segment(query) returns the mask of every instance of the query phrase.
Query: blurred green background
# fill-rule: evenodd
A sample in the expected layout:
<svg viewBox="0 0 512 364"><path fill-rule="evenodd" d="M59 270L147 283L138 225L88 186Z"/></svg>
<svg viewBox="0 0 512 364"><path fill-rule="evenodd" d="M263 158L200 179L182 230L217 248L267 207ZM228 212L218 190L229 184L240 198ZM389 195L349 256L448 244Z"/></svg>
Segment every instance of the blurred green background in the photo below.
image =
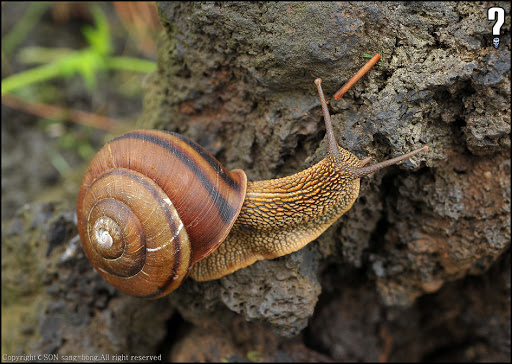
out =
<svg viewBox="0 0 512 364"><path fill-rule="evenodd" d="M82 175L88 163L98 149L113 136L133 127L142 109L143 84L145 76L156 70L156 42L162 29L158 19L155 2L2 2L2 220L14 215L15 211L28 202L55 199L73 201Z"/></svg>

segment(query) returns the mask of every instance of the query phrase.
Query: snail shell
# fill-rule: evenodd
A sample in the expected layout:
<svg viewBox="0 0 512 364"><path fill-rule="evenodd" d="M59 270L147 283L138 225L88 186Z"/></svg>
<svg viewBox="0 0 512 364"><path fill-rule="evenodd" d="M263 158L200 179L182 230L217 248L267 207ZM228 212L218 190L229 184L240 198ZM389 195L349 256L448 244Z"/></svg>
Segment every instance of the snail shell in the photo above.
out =
<svg viewBox="0 0 512 364"><path fill-rule="evenodd" d="M240 211L245 195L247 180L245 173L240 170L227 171L212 155L199 145L175 133L157 130L136 130L119 136L104 146L93 159L84 177L79 191L77 212L79 232L86 255L102 277L113 286L130 295L148 298L158 298L176 289L186 277L194 263L209 255L227 236Z"/></svg>

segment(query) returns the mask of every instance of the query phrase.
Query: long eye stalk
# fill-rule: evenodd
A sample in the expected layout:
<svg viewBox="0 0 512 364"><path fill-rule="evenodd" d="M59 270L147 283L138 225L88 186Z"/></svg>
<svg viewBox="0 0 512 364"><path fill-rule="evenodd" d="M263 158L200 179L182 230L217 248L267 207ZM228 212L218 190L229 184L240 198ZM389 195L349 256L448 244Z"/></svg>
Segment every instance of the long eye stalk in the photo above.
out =
<svg viewBox="0 0 512 364"><path fill-rule="evenodd" d="M337 165L342 165L341 157L338 145L335 138L333 130L332 123L325 98L321 85L322 79L318 78L314 81L317 87L320 101L324 116L326 131L326 135L328 146L328 153L331 158L333 158ZM427 145L424 146L413 151L397 157L375 164L368 166L364 166L372 160L372 157L368 157L360 161L360 167L352 168L352 172L358 177L360 178L384 168L409 158L421 152L428 152L431 148ZM341 88L336 93L334 96L337 100L344 94L380 60L381 56L377 53Z"/></svg>

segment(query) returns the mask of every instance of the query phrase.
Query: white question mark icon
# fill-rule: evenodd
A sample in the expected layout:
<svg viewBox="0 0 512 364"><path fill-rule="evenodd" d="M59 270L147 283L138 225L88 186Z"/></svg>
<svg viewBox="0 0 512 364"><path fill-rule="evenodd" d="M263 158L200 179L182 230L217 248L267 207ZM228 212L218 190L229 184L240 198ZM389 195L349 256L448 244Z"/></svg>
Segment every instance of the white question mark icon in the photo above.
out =
<svg viewBox="0 0 512 364"><path fill-rule="evenodd" d="M500 35L500 30L502 25L503 25L505 18L505 12L503 8L499 7L492 7L488 9L488 20L495 20L497 14L497 20L493 27L493 35L498 36Z"/></svg>

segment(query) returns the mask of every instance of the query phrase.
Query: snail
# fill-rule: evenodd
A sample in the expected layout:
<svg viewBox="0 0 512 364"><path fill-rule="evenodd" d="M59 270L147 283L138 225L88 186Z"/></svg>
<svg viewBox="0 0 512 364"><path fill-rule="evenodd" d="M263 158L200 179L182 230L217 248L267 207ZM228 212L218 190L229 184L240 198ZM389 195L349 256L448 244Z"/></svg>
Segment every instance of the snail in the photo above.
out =
<svg viewBox="0 0 512 364"><path fill-rule="evenodd" d="M78 197L77 211L79 232L86 255L101 276L110 284L126 294L152 299L161 297L177 289L188 275L197 282L216 279L264 259L271 259L297 251L319 236L352 206L359 194L360 178L429 149L428 144L407 154L377 164L367 165L373 158L360 160L353 154L339 146L335 139L328 109L321 86L321 79L315 79L326 125L327 156L315 165L289 177L260 181L248 182L243 170L228 171L206 150L194 142L176 133L158 130L137 130L126 133L107 143L92 160L83 178Z"/></svg>

